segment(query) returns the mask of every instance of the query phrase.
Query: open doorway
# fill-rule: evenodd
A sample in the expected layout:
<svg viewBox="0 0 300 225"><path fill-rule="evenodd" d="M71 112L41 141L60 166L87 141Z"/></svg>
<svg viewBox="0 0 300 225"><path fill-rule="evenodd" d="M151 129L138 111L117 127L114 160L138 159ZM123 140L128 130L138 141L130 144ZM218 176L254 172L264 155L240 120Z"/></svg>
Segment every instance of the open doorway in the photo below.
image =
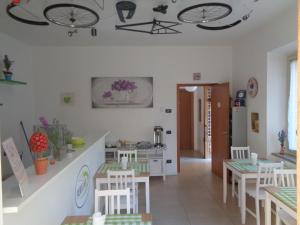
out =
<svg viewBox="0 0 300 225"><path fill-rule="evenodd" d="M180 157L186 157L211 159L211 107L210 100L211 86L180 86L178 92L179 90L178 108L179 106L179 125L180 129L179 142Z"/></svg>
<svg viewBox="0 0 300 225"><path fill-rule="evenodd" d="M229 83L222 84L178 84L177 88L177 164L178 172L180 172L180 157L194 157L198 158L211 159L212 170L217 176L222 176L222 162L229 157L230 129L229 121L230 107Z"/></svg>

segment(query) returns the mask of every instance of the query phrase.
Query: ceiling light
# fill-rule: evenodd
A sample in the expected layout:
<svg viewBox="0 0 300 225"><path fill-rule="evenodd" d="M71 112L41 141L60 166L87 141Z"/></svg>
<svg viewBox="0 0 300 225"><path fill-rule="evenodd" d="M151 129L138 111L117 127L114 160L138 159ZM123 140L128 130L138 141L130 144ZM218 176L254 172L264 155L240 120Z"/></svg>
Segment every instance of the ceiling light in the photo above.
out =
<svg viewBox="0 0 300 225"><path fill-rule="evenodd" d="M180 87L180 89L183 89L189 92L194 92L199 88L196 86L183 86L185 87Z"/></svg>

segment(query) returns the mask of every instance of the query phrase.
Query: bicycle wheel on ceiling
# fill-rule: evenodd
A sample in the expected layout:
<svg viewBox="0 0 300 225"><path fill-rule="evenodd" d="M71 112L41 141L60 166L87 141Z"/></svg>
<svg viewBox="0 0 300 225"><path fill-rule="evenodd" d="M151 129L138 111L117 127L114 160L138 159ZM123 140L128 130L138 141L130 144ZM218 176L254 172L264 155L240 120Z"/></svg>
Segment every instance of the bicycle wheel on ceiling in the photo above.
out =
<svg viewBox="0 0 300 225"><path fill-rule="evenodd" d="M238 20L234 22L229 24L216 26L208 26L200 24L195 25L199 28L206 30L216 31L219 30L223 30L231 28L241 23L242 21L243 20Z"/></svg>
<svg viewBox="0 0 300 225"><path fill-rule="evenodd" d="M44 15L49 21L58 25L73 28L88 28L93 26L98 23L100 18L99 17L98 13L91 9L87 7L81 5L73 4L56 4L48 6L44 10Z"/></svg>
<svg viewBox="0 0 300 225"><path fill-rule="evenodd" d="M19 22L31 25L46 26L50 24L46 21L45 21L35 14L28 9L30 8L23 6L25 5L17 5L13 3L7 5L6 10L7 13L10 17Z"/></svg>
<svg viewBox="0 0 300 225"><path fill-rule="evenodd" d="M198 24L201 23L206 23L219 20L226 17L231 14L233 8L229 5L224 3L205 3L203 4L199 4L188 7L184 9L180 12L178 13L177 17L181 22Z"/></svg>

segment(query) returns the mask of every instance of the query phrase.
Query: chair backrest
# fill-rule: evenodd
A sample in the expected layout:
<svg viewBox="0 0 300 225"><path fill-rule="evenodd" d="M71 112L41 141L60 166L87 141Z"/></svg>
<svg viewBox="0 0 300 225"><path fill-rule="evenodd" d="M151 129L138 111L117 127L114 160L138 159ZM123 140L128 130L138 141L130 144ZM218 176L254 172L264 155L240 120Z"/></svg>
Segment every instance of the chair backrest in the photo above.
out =
<svg viewBox="0 0 300 225"><path fill-rule="evenodd" d="M283 169L283 162L279 162L281 163L259 163L258 168L258 173L256 187L258 192L259 190L259 189L264 187L273 186L274 184L274 170L277 169Z"/></svg>
<svg viewBox="0 0 300 225"><path fill-rule="evenodd" d="M121 159L123 156L128 158L128 162L137 162L137 150L118 150L118 163L122 162L121 161Z"/></svg>
<svg viewBox="0 0 300 225"><path fill-rule="evenodd" d="M109 170L107 171L108 183L108 188L109 190L116 189L120 189L133 188L135 184L135 178L134 180L135 172L134 170L127 170L115 171Z"/></svg>
<svg viewBox="0 0 300 225"><path fill-rule="evenodd" d="M274 172L274 186L281 187L296 187L296 183L297 171L294 169L275 169Z"/></svg>
<svg viewBox="0 0 300 225"><path fill-rule="evenodd" d="M117 214L120 214L121 208L121 197L126 197L126 214L130 214L130 190L128 187L127 189L117 190L95 190L95 212L99 212L100 210L101 203L101 199L104 199L104 212L106 215L109 214L115 214L115 211L117 211Z"/></svg>
<svg viewBox="0 0 300 225"><path fill-rule="evenodd" d="M250 159L250 148L249 146L245 147L235 147L231 146L231 159Z"/></svg>

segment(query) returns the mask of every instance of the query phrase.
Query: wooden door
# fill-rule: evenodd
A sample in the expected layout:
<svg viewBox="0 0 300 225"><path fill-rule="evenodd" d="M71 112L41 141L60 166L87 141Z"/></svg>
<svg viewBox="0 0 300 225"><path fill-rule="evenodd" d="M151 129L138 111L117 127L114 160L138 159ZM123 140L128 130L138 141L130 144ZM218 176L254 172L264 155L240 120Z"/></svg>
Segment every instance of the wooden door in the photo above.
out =
<svg viewBox="0 0 300 225"><path fill-rule="evenodd" d="M179 89L179 118L180 140L180 150L194 150L194 94L193 92L189 92L183 89Z"/></svg>
<svg viewBox="0 0 300 225"><path fill-rule="evenodd" d="M230 102L229 87L229 83L213 85L211 89L211 102L212 124L212 169L213 173L222 178L223 172L223 160L229 158L229 124Z"/></svg>

